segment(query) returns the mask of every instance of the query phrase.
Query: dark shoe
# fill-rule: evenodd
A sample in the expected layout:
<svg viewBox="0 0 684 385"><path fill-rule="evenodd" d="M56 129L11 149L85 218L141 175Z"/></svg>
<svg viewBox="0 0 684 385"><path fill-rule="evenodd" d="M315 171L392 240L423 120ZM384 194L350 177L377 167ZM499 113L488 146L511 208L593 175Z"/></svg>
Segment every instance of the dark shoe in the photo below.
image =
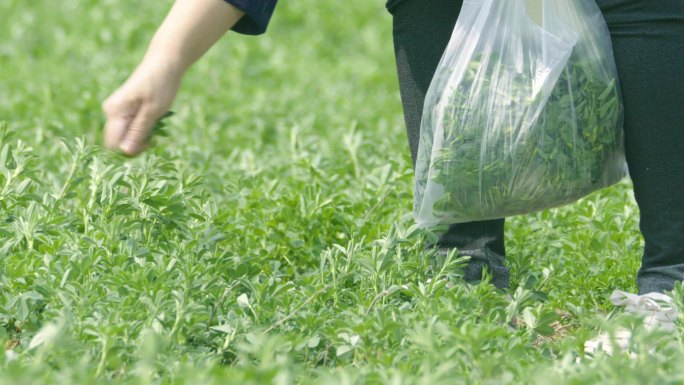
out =
<svg viewBox="0 0 684 385"><path fill-rule="evenodd" d="M505 258L487 248L482 249L464 250L458 250L458 257L471 257L464 268L463 274L463 278L466 282L475 284L482 281L484 268L487 267L491 276L491 283L496 287L503 290L508 289L510 285L510 271L505 265ZM438 249L439 256L445 256L449 251L449 249Z"/></svg>

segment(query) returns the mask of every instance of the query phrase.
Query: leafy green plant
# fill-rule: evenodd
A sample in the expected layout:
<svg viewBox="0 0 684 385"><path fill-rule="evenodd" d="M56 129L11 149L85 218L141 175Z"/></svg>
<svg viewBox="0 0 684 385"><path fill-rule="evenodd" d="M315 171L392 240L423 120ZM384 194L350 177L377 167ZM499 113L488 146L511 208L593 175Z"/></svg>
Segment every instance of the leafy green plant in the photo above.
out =
<svg viewBox="0 0 684 385"><path fill-rule="evenodd" d="M508 260L514 288L507 294L488 284L470 285L459 280L465 260L453 253L443 257L424 248L436 235L415 228L410 213L413 179L391 50L391 18L381 2L299 0L280 5L267 34L256 39L230 34L187 74L173 120L164 120L171 138L155 137L156 144L142 156L131 160L102 149L100 102L124 80L135 64L168 4L164 2L63 0L58 7L48 0L2 0L0 14L13 22L0 25L0 119L7 122L0 136L0 242L0 385L76 384L179 385L401 384L408 385L496 384L597 383L682 383L682 341L680 328L666 341L657 340L657 350L636 360L619 356L576 363L584 340L593 336L611 308L607 298L613 288L635 290L634 279L643 243L638 231L638 212L628 182L605 189L569 206L510 219L506 229ZM648 342L657 338L644 331L639 338Z"/></svg>
<svg viewBox="0 0 684 385"><path fill-rule="evenodd" d="M502 62L491 77L483 77L481 67L497 60L490 58L487 62L477 59L470 64L457 88L450 92L441 124L444 129L442 146L434 152L429 179L444 188L444 193L433 205L434 216L446 221L454 217L460 221L496 218L530 212L571 202L593 191L617 182L623 175L622 157L621 104L616 78L605 80L599 63L586 59L581 62L571 57L550 94L543 92L532 93L534 80L525 72L519 72L511 65ZM473 94L482 96L473 99Z"/></svg>

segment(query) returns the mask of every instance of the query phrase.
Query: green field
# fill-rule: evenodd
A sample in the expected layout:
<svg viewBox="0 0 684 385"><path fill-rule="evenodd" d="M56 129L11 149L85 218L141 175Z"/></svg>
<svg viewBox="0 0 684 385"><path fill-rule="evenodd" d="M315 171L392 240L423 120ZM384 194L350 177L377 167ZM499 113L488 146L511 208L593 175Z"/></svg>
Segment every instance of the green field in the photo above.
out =
<svg viewBox="0 0 684 385"><path fill-rule="evenodd" d="M511 300L488 284L468 285L458 279L462 259L440 260L423 248L432 235L412 227L412 176L392 51L391 20L382 1L281 1L267 35L256 38L229 33L187 76L166 130L170 136L156 138L154 148L139 158L128 159L102 149L100 102L130 73L171 2L120 0L0 1L0 221L0 384L480 384L684 384L681 328L669 336L636 332L633 358L626 354L578 361L584 341L597 333L613 308L607 299L613 289L635 290L634 278L643 245L638 229L638 212L627 182L588 197L575 205L509 220L506 232L512 280ZM618 316L620 325L633 326L636 321Z"/></svg>

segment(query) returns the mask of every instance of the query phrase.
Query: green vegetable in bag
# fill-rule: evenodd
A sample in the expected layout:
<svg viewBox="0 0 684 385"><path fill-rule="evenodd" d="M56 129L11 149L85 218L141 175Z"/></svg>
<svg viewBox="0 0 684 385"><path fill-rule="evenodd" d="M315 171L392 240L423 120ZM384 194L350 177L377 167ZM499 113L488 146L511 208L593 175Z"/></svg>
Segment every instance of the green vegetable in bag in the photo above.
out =
<svg viewBox="0 0 684 385"><path fill-rule="evenodd" d="M593 0L537 0L537 18L532 20L526 9L526 0L483 0L464 3L449 44L438 66L426 96L416 166L414 216L420 226L478 221L528 213L572 202L598 189L612 185L624 177L626 170L624 159L622 124L623 110L610 36L600 11Z"/></svg>
<svg viewBox="0 0 684 385"><path fill-rule="evenodd" d="M514 137L521 129L513 125L505 131L506 135L482 135L490 117L487 109L480 109L477 117L470 113L467 125L459 121L457 117L467 115L462 111L480 103L463 92L454 92L447 107L448 113L444 115L444 145L433 159L433 181L444 186L446 193L434 205L435 215L440 216L455 210L467 216L478 216L489 207L499 211L505 205L505 211L497 215L526 211L532 201L566 201L593 191L603 178L603 166L622 146L621 136L614 132L620 118L620 101L615 78L608 83L592 76L593 65L577 62L565 68L536 123L527 129L523 139ZM533 100L525 100L524 93L505 98L497 108L524 111L527 105L538 104ZM512 82L522 89L529 88L532 80L522 73ZM468 90L475 77L475 71L468 71L461 83L463 90ZM511 123L521 124L520 120L511 119ZM478 68L480 63L474 62L472 68ZM557 185L566 187L557 192ZM481 90L483 96L491 90ZM566 113L574 107L574 114ZM472 194L474 190L480 191L479 195ZM484 87L491 86L488 81ZM481 159L483 152L487 157Z"/></svg>

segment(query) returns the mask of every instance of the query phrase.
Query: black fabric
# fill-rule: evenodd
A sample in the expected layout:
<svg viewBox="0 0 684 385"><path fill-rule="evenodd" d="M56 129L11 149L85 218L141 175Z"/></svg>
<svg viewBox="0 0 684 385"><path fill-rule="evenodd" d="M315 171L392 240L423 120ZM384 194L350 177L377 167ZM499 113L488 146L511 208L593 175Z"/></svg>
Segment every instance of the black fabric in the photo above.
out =
<svg viewBox="0 0 684 385"><path fill-rule="evenodd" d="M246 14L233 26L232 30L239 33L251 35L257 35L262 34L265 32L277 2L277 0L224 0L239 9Z"/></svg>
<svg viewBox="0 0 684 385"><path fill-rule="evenodd" d="M684 279L684 105L684 0L659 0L656 7L651 0L597 0L598 4L604 14L611 33L625 105L625 135L627 159L636 197L641 213L641 230L645 240L645 247L642 265L638 275L638 285L641 293L671 290L675 282ZM393 15L394 46L402 100L411 154L415 164L424 98L434 72L449 39L462 4L462 0L390 0L386 6ZM503 231L503 220L452 225L436 245L441 248L455 247L461 250L490 250L504 256Z"/></svg>
<svg viewBox="0 0 684 385"><path fill-rule="evenodd" d="M653 1L641 0L598 0L598 4L602 9L611 33L625 106L625 135L627 160L636 198L641 212L640 225L645 241L644 255L638 277L638 285L641 293L671 290L675 282L684 278L684 0L659 0L656 7Z"/></svg>

